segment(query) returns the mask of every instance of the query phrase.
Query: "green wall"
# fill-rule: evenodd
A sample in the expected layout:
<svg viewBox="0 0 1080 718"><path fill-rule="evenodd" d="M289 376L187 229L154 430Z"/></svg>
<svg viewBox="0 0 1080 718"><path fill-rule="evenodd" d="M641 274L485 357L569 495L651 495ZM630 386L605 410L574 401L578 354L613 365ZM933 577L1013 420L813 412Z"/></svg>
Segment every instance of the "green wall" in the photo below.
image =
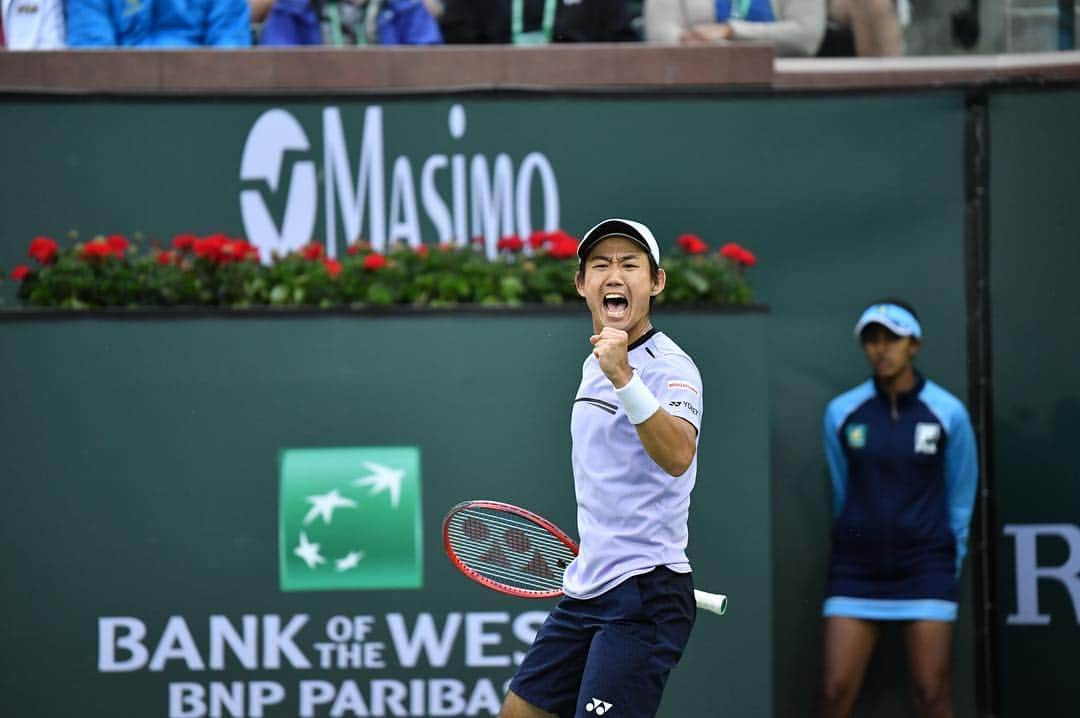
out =
<svg viewBox="0 0 1080 718"><path fill-rule="evenodd" d="M0 152L21 170L0 176L0 266L24 261L25 244L36 234L142 231L163 240L180 231L244 233L238 198L244 190L258 189L277 218L288 190L239 179L244 140L256 119L273 107L295 116L311 146L285 155L285 166L314 162L319 203L314 235L324 237L324 111L338 107L355 171L368 110L382 109L386 204L390 205L392 165L397 156L408 159L418 188L422 163L434 155L495 158L505 153L517 170L530 152L544 154L558 179L560 225L577 235L602 216L627 215L648 221L667 250L680 232L697 232L714 246L734 240L756 252L760 263L751 270L757 300L770 306L767 353L773 568L772 649L775 716L807 715L819 676L820 608L828 547L829 497L820 442L820 415L829 398L861 380L867 373L849 330L859 309L882 294L906 297L919 309L927 334L919 368L955 394L967 399L964 243L964 89L890 94L738 95L457 95L363 98L250 98L209 101L7 97L0 119ZM1016 597L1008 563L1014 543L999 530L1005 521L1078 523L1080 501L1064 490L1060 435L1075 424L1067 357L1076 343L1069 281L1079 266L1074 248L1077 145L1069 129L1079 115L1076 92L991 90L992 256L995 428L998 489L998 616L1004 647L1001 677L1006 705L1039 681L1009 655L1025 656L1025 641L1050 629L1008 627L1003 620ZM901 647L892 635L872 664L859 715L911 716ZM953 664L957 716L974 716L974 650L968 564ZM1063 591L1050 582L1042 599L1058 606L1052 629L1076 644ZM456 138L448 119L459 103L468 122ZM425 241L435 242L435 226L421 208L419 222ZM472 317L447 316L438 320L456 328L472 326ZM231 389L230 403L242 404L256 386ZM453 194L446 170L434 182L444 198ZM542 220L537 192L529 200L534 227ZM13 305L13 286L0 283L0 298ZM1032 475L1047 476L1038 493L1028 491ZM1041 297L1036 320L1031 319L1031 297ZM1062 557L1049 539L1047 561ZM1061 665L1073 665L1076 656L1064 649ZM1027 438L1048 449L1033 455ZM441 354L418 348L436 364Z"/></svg>
<svg viewBox="0 0 1080 718"><path fill-rule="evenodd" d="M996 538L998 577L997 595L1002 716L1074 714L1076 701L1073 683L1080 660L1080 592L1071 599L1061 580L1039 579L1036 605L1048 623L1009 622L1008 616L1022 614L1018 602L1016 538L1004 530L1006 526L1070 525L1080 534L1080 487L1072 448L1080 429L1080 377L1075 356L1080 343L1080 294L1077 290L1077 273L1080 268L1080 208L1076 202L1080 179L1080 141L1075 130L1080 114L1080 92L1002 93L992 98L991 270ZM1051 567L1080 562L1080 542L1071 548L1058 533L1045 533L1036 539L1037 566ZM1080 587L1080 571L1074 571L1073 580Z"/></svg>
<svg viewBox="0 0 1080 718"><path fill-rule="evenodd" d="M734 240L756 252L760 263L750 271L759 300L774 308L768 340L774 531L775 611L772 616L776 715L802 715L812 706L819 673L819 612L828 544L828 498L820 440L820 416L827 400L866 375L849 332L858 309L881 294L902 294L922 308L929 336L923 369L961 396L964 387L962 262L963 212L962 178L963 96L959 92L869 96L448 96L401 98L234 99L211 102L12 98L0 120L0 149L27 170L18 177L0 177L0 199L11 218L0 241L0 264L17 262L29 238L38 233L140 231L165 238L177 231L242 233L238 196L246 189L260 189L272 212L282 212L287 184L275 191L238 178L245 139L255 120L273 106L287 110L303 128L311 149L287 154L284 163L315 162L320 181L325 178L323 114L338 106L355 172L368 110L377 105L382 111L386 203L390 205L391 164L398 155L410 159L416 183L425 158L438 154L486 157L490 166L504 152L518 168L530 151L547 157L559 182L559 224L577 235L602 216L631 216L647 221L667 248L681 232L698 232L714 246ZM880 716L904 715L903 672L897 651L887 651L885 664L870 675L882 685L866 692ZM971 642L962 623L956 661L958 715L972 715ZM459 102L468 121L458 140L450 132L451 108ZM321 182L316 237L322 237L325 224ZM435 177L441 194L450 198L449 173ZM420 211L426 242L435 228ZM540 222L539 195L533 193L534 226Z"/></svg>
<svg viewBox="0 0 1080 718"><path fill-rule="evenodd" d="M886 296L906 297L919 311L927 337L917 366L927 375L963 399L965 395L965 316L963 274L963 100L959 94L803 99L793 103L785 120L796 138L758 147L774 161L756 169L752 177L770 190L751 213L733 202L721 221L726 235L737 239L753 237L762 261L755 289L773 310L770 338L770 372L776 610L774 618L778 716L811 715L819 680L821 640L820 613L827 566L831 501L821 443L822 414L829 399L865 379L869 372L851 332L859 312L872 300ZM857 714L886 717L915 715L908 700L903 647L891 634L872 662ZM966 594L962 603L953 662L957 716L974 716L971 612Z"/></svg>
<svg viewBox="0 0 1080 718"><path fill-rule="evenodd" d="M440 520L451 505L468 498L494 498L528 506L571 529L576 525L569 462L569 412L592 327L583 307L559 312L415 313L395 316L306 316L40 320L0 319L0 371L5 378L0 447L5 466L0 484L0 559L8 578L0 627L0 689L11 712L27 715L167 715L170 682L277 681L289 695L264 715L296 715L298 681L461 679L469 685L484 678L501 689L513 668L470 664L464 637L454 640L447 664L407 666L400 652L385 650L386 668L369 670L242 668L232 661L222 670L193 670L180 659L166 660L161 671L107 672L99 671L99 618L136 617L147 625L151 654L170 615L184 618L203 657L209 656L208 617L221 614L238 626L244 616L311 617L295 641L311 660L331 616L374 615L374 636L386 643L392 614L401 613L410 624L428 612L441 630L454 612L506 614L486 627L495 637L480 653L502 657L525 649L507 619L552 605L495 595L462 577L443 555ZM767 314L754 312L658 314L656 321L700 363L707 398L700 450L700 468L691 517L690 555L699 587L731 595L727 616L701 615L683 662L671 678L662 715L710 714L718 704L740 716L769 716L772 702ZM414 590L281 592L278 574L278 454L282 448L418 446L422 469L423 588Z"/></svg>

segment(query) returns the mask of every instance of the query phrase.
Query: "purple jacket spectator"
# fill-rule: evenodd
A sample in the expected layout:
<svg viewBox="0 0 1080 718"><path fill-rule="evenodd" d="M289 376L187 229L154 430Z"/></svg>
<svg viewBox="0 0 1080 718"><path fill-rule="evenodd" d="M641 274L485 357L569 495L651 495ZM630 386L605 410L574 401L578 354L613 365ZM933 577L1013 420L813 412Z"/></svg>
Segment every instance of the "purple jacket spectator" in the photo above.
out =
<svg viewBox="0 0 1080 718"><path fill-rule="evenodd" d="M311 0L275 0L262 29L259 41L259 45L274 46L319 45L323 43L319 14Z"/></svg>

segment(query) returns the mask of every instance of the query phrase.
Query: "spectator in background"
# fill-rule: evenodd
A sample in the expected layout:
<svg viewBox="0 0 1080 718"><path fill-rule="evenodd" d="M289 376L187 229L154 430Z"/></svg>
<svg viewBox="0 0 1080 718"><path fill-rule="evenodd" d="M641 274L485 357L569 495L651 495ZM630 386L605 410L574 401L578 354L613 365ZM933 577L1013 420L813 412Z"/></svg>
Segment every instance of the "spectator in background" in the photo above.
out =
<svg viewBox="0 0 1080 718"><path fill-rule="evenodd" d="M446 43L508 43L524 45L554 42L612 42L635 41L640 39L633 28L627 0L491 0L445 0L445 7L441 22Z"/></svg>
<svg viewBox="0 0 1080 718"><path fill-rule="evenodd" d="M249 14L252 24L257 26L265 22L271 8L274 4L275 0L248 0Z"/></svg>
<svg viewBox="0 0 1080 718"><path fill-rule="evenodd" d="M64 8L61 0L0 0L0 49L15 50L37 50L60 49L65 48Z"/></svg>
<svg viewBox="0 0 1080 718"><path fill-rule="evenodd" d="M322 45L323 41L321 23L322 0L249 0L252 20L257 23L262 23L258 44L268 46Z"/></svg>
<svg viewBox="0 0 1080 718"><path fill-rule="evenodd" d="M74 47L241 47L251 45L251 23L247 0L67 0L67 45Z"/></svg>
<svg viewBox="0 0 1080 718"><path fill-rule="evenodd" d="M705 43L719 41L760 41L773 43L779 56L814 56L825 33L826 11L825 0L646 0L644 7L646 40L650 42L677 43Z"/></svg>
<svg viewBox="0 0 1080 718"><path fill-rule="evenodd" d="M850 28L853 37L855 54L859 56L898 56L902 54L902 34L900 20L893 0L829 0L828 17L830 21Z"/></svg>
<svg viewBox="0 0 1080 718"><path fill-rule="evenodd" d="M369 0L368 40L373 44L386 45L430 45L443 43L443 38L437 18L443 10L441 4L430 0Z"/></svg>
<svg viewBox="0 0 1080 718"><path fill-rule="evenodd" d="M326 43L337 46L346 45L424 45L441 44L443 40L438 22L443 8L441 0L339 0L326 6L325 27ZM270 4L274 0L250 0L253 4L262 3Z"/></svg>

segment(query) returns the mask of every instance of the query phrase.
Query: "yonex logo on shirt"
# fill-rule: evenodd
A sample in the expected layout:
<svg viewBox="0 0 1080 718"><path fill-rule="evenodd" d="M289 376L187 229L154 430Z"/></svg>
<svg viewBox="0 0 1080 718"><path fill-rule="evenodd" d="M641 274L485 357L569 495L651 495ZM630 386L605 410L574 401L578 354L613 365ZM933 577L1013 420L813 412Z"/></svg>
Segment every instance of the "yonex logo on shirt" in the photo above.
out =
<svg viewBox="0 0 1080 718"><path fill-rule="evenodd" d="M699 415L699 411L690 401L670 401L669 406L673 408L685 408L691 412L695 416Z"/></svg>

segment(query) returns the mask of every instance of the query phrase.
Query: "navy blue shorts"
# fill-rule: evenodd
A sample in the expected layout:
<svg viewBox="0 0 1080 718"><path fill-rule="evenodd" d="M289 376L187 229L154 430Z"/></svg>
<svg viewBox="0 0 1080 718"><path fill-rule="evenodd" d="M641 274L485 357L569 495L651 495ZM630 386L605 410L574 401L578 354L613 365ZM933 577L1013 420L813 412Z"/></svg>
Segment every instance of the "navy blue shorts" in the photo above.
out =
<svg viewBox="0 0 1080 718"><path fill-rule="evenodd" d="M696 616L692 576L659 567L648 573L634 576L601 595L584 601L564 596L544 622L509 688L530 704L564 718L594 718L610 711L619 718L652 718L657 713L668 674L681 658Z"/></svg>

